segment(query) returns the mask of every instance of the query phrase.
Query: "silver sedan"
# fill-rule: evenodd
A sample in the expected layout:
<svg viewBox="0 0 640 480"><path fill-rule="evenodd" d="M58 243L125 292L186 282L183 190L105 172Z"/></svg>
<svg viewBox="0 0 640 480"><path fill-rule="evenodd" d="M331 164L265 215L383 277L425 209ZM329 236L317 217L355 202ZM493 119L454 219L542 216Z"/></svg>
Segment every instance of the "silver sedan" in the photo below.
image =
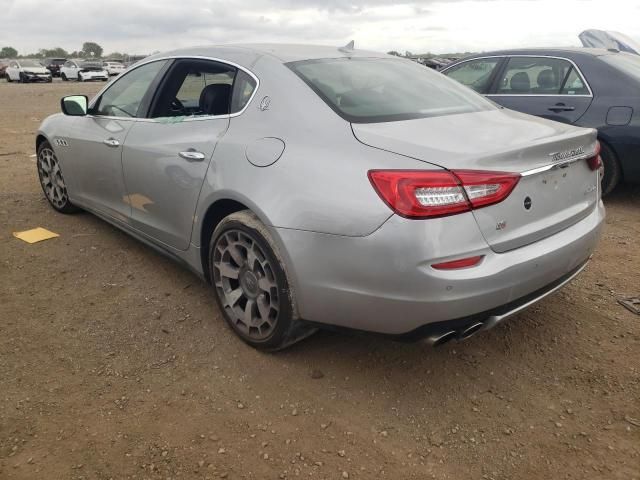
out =
<svg viewBox="0 0 640 480"><path fill-rule="evenodd" d="M64 97L61 113L45 119L36 136L38 174L44 191L53 208L63 213L86 209L189 267L212 285L218 304L231 328L250 346L270 350L282 348L325 326L371 331L398 337L426 338L432 345L463 338L493 326L566 284L584 268L596 246L604 217L598 178L600 162L595 130L579 128L506 110L442 75L407 60L350 48L274 45L242 45L186 49L152 56L133 66L89 101L85 96Z"/></svg>

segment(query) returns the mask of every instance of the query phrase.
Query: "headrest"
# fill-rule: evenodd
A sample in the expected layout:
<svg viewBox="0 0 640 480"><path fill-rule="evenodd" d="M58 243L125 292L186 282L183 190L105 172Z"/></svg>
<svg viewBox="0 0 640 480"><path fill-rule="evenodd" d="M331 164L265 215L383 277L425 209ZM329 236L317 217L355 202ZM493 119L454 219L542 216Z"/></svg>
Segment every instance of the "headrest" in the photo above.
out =
<svg viewBox="0 0 640 480"><path fill-rule="evenodd" d="M545 69L540 72L537 77L537 81L538 87L545 89L551 89L557 86L556 75L552 69Z"/></svg>
<svg viewBox="0 0 640 480"><path fill-rule="evenodd" d="M518 72L511 78L510 85L512 91L517 92L530 92L530 80L528 74L525 72Z"/></svg>
<svg viewBox="0 0 640 480"><path fill-rule="evenodd" d="M199 101L199 107L201 112L206 115L223 115L229 113L230 105L231 85L227 84L212 84L207 86L202 90Z"/></svg>

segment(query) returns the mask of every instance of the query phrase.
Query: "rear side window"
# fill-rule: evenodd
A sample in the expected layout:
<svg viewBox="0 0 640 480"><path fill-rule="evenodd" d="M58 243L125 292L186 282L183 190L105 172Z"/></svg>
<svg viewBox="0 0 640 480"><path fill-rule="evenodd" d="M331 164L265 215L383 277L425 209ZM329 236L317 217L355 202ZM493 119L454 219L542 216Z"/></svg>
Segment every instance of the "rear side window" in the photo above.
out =
<svg viewBox="0 0 640 480"><path fill-rule="evenodd" d="M496 93L506 95L533 95L588 94L585 83L573 66L568 60L546 57L511 57L504 72L501 77Z"/></svg>
<svg viewBox="0 0 640 480"><path fill-rule="evenodd" d="M456 82L437 72L411 61L389 58L339 58L312 60L288 63L287 66L295 73L338 114L347 121L357 123L385 122L491 110L497 108L481 96Z"/></svg>
<svg viewBox="0 0 640 480"><path fill-rule="evenodd" d="M247 104L250 100L255 90L257 84L253 77L252 77L247 73L241 70L238 70L234 83L231 105L231 113L236 113L241 111Z"/></svg>
<svg viewBox="0 0 640 480"><path fill-rule="evenodd" d="M501 59L499 58L488 58L484 59L470 60L446 70L444 74L454 79L460 83L480 93L487 93L490 86L491 79L496 67Z"/></svg>

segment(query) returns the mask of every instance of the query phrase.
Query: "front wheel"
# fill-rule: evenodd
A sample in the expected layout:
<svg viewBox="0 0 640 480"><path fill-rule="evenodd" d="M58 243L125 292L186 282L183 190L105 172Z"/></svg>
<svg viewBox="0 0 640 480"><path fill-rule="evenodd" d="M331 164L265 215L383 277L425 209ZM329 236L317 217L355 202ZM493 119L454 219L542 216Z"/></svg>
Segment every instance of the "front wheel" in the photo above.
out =
<svg viewBox="0 0 640 480"><path fill-rule="evenodd" d="M614 152L608 145L601 141L601 150L600 154L603 165L603 172L601 180L601 188L603 197L611 193L620 181L622 177L622 173L620 165Z"/></svg>
<svg viewBox="0 0 640 480"><path fill-rule="evenodd" d="M69 201L67 189L57 157L48 141L43 141L38 148L37 157L37 164L38 174L41 186L46 197L52 207L59 212L64 213L73 213L79 209Z"/></svg>
<svg viewBox="0 0 640 480"><path fill-rule="evenodd" d="M63 72L60 76L63 82L64 80L65 82L68 81L68 80L65 74Z"/></svg>
<svg viewBox="0 0 640 480"><path fill-rule="evenodd" d="M210 277L215 289L217 302L228 324L241 339L255 348L274 351L284 348L310 335L315 331L295 318L293 294L285 270L274 243L266 228L251 211L245 210L230 215L223 219L213 232L209 247L209 261Z"/></svg>
<svg viewBox="0 0 640 480"><path fill-rule="evenodd" d="M79 72L77 76L77 81L82 82L84 82L84 80L81 74Z"/></svg>

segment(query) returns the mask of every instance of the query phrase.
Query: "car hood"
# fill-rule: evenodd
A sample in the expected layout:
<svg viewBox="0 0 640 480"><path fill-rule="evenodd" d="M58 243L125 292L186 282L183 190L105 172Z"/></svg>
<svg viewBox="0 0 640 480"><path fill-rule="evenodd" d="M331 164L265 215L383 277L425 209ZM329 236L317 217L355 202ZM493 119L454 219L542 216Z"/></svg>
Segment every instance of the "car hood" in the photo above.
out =
<svg viewBox="0 0 640 480"><path fill-rule="evenodd" d="M42 74L49 73L49 69L48 71L45 67L23 67L23 71L25 72L29 72L38 74Z"/></svg>
<svg viewBox="0 0 640 480"><path fill-rule="evenodd" d="M424 161L448 169L481 169L520 172L537 168L552 163L552 154L582 147L585 152L592 151L596 140L595 130L575 127L505 109L497 109L488 111L450 115L395 122L352 124L353 133L358 140L367 145Z"/></svg>

